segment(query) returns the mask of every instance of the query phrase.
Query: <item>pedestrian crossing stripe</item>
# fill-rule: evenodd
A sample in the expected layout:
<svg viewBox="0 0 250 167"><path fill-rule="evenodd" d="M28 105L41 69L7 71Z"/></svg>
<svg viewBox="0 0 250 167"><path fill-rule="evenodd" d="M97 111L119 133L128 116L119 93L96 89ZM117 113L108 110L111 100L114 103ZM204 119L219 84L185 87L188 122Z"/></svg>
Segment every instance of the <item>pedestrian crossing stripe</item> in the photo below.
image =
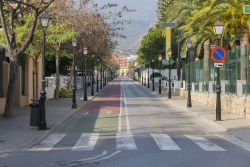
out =
<svg viewBox="0 0 250 167"><path fill-rule="evenodd" d="M64 138L66 134L52 134L48 136L42 141L37 145L36 145L29 150L33 151L49 151L58 143Z"/></svg>
<svg viewBox="0 0 250 167"><path fill-rule="evenodd" d="M201 148L206 151L225 151L225 150L212 142L208 140L203 137L191 135L185 135L186 137L190 139L195 143Z"/></svg>
<svg viewBox="0 0 250 167"><path fill-rule="evenodd" d="M136 146L134 138L132 134L122 133L117 133L116 136L116 146L117 150L137 150L137 146Z"/></svg>
<svg viewBox="0 0 250 167"><path fill-rule="evenodd" d="M98 133L83 133L79 139L78 140L74 147L71 149L75 151L77 150L84 151L92 151L94 148L96 144L100 134Z"/></svg>
<svg viewBox="0 0 250 167"><path fill-rule="evenodd" d="M151 134L151 135L156 143L158 145L159 149L164 151L169 150L169 151L171 150L175 151L177 150L181 150L179 146L166 134Z"/></svg>
<svg viewBox="0 0 250 167"><path fill-rule="evenodd" d="M74 151L90 151L94 150L98 141L100 137L100 133L82 133L81 135L76 142L75 145L73 143L71 150ZM67 135L65 134L51 134L39 143L28 150L31 151L51 151L56 145L56 149L61 144L59 143L63 143L63 138ZM171 137L166 134L150 134L154 142L159 149L163 151L178 151L183 150L178 145ZM129 133L117 133L116 136L116 149L119 150L137 150L137 146L134 137L134 135ZM183 135L190 140L200 148L205 151L226 151L225 149L217 145L204 137L195 135ZM223 138L226 141L238 146L244 149L245 148L248 148L244 150L250 151L249 143L248 145L244 144L244 148L242 147L242 144L238 141L230 139L226 137ZM217 136L217 137L222 138L221 136Z"/></svg>

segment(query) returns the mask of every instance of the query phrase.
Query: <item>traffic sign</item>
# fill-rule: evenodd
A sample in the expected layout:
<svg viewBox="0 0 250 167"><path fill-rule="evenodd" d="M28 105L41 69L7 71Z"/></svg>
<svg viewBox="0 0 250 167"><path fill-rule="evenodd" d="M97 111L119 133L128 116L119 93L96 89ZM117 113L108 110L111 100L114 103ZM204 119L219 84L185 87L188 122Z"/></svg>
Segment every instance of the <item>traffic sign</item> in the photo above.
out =
<svg viewBox="0 0 250 167"><path fill-rule="evenodd" d="M164 60L162 61L163 65L173 65L174 63L174 61L173 60L167 61L168 60Z"/></svg>
<svg viewBox="0 0 250 167"><path fill-rule="evenodd" d="M223 68L224 64L222 63L214 63L214 67L217 68Z"/></svg>
<svg viewBox="0 0 250 167"><path fill-rule="evenodd" d="M244 5L243 8L243 14L250 14L250 5Z"/></svg>
<svg viewBox="0 0 250 167"><path fill-rule="evenodd" d="M214 61L216 63L222 63L226 60L227 54L226 50L221 46L217 46L213 48L211 52L211 57L212 61Z"/></svg>
<svg viewBox="0 0 250 167"><path fill-rule="evenodd" d="M140 69L141 72L145 71L145 70L144 66L141 66Z"/></svg>
<svg viewBox="0 0 250 167"><path fill-rule="evenodd" d="M174 22L164 22L160 23L160 25L161 28L170 27L176 27L176 23Z"/></svg>

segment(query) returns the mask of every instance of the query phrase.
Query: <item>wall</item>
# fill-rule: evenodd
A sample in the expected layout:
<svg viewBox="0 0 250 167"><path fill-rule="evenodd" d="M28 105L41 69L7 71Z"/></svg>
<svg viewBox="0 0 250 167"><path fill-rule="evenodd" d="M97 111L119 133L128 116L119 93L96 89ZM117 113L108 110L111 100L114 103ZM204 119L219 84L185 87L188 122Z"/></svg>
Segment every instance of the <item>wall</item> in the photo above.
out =
<svg viewBox="0 0 250 167"><path fill-rule="evenodd" d="M246 118L250 118L250 98L246 97L242 97L233 95L222 95L221 98L222 112L227 112L232 113L236 115L245 116ZM216 94L207 93L191 92L192 101L195 101L200 103L204 105L207 105L211 107L216 107ZM187 96L187 91L184 89L180 89L180 96L188 97Z"/></svg>

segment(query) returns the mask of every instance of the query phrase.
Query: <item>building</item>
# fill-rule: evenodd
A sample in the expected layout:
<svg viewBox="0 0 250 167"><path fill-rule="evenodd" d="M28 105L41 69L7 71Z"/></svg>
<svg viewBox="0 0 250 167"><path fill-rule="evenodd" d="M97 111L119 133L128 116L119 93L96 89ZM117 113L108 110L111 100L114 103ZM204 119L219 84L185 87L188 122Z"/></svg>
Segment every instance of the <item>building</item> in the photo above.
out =
<svg viewBox="0 0 250 167"><path fill-rule="evenodd" d="M128 75L129 69L129 62L127 56L114 54L113 56L115 60L119 66L119 74L120 76L124 76Z"/></svg>
<svg viewBox="0 0 250 167"><path fill-rule="evenodd" d="M12 107L23 107L28 105L31 103L31 99L36 98L37 98L41 95L39 93L41 89L41 84L42 74L41 76L42 68L42 63L41 58L36 58L34 59L27 56L23 56L20 60L20 64L18 68L18 72L16 76L16 80L15 84L14 95L15 95L13 100ZM0 48L0 114L2 114L5 108L6 98L8 88L8 84L10 71L10 63L11 59L10 55L6 46L1 45Z"/></svg>

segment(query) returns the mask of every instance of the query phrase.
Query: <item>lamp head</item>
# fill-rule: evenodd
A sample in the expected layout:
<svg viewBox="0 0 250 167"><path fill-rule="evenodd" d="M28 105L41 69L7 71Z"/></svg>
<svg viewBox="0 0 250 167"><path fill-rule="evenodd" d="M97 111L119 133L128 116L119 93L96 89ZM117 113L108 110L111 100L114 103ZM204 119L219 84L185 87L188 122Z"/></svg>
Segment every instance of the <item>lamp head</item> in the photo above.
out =
<svg viewBox="0 0 250 167"><path fill-rule="evenodd" d="M47 28L48 26L49 20L49 16L45 10L40 16L41 17L39 17L43 28Z"/></svg>
<svg viewBox="0 0 250 167"><path fill-rule="evenodd" d="M72 41L72 46L75 47L77 46L77 38L73 38Z"/></svg>
<svg viewBox="0 0 250 167"><path fill-rule="evenodd" d="M188 49L192 48L192 44L193 46L191 39L188 37L186 40L186 45Z"/></svg>
<svg viewBox="0 0 250 167"><path fill-rule="evenodd" d="M85 47L83 50L84 55L87 55L88 53L88 49Z"/></svg>
<svg viewBox="0 0 250 167"><path fill-rule="evenodd" d="M214 34L217 35L222 35L224 30L224 24L219 20L218 19L214 25Z"/></svg>

